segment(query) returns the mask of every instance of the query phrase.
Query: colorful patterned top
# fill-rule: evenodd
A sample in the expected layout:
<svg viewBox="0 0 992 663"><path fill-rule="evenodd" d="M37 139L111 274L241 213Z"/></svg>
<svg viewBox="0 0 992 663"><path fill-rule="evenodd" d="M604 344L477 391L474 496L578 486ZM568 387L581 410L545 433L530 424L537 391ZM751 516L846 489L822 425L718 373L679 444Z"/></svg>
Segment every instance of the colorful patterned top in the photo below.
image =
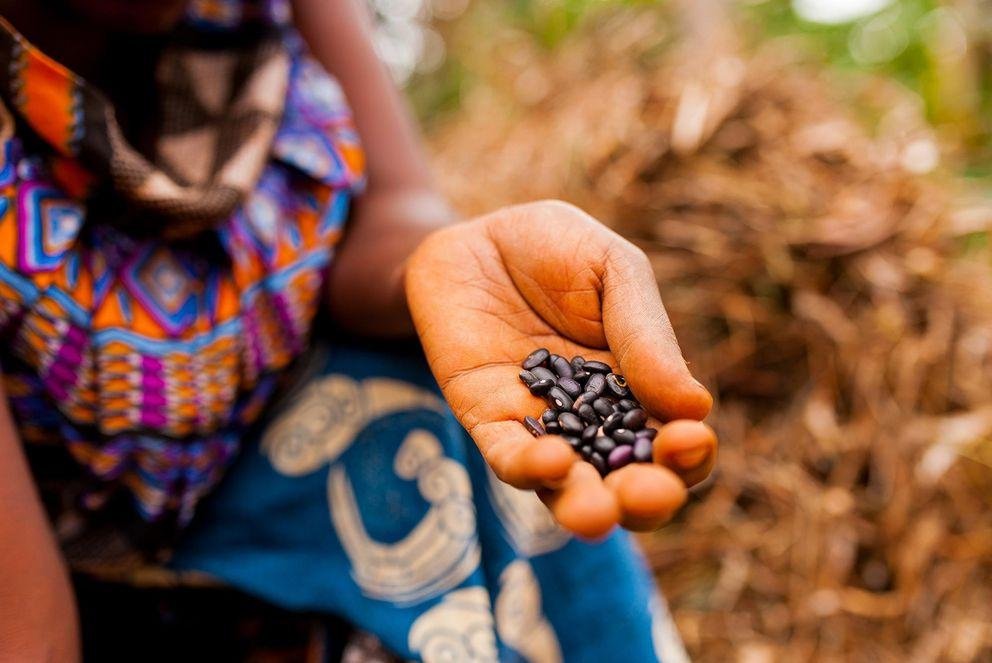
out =
<svg viewBox="0 0 992 663"><path fill-rule="evenodd" d="M25 444L63 444L94 483L84 496L85 507L96 509L121 487L131 492L143 518L189 520L197 501L215 484L238 449L240 434L258 416L280 371L305 347L327 267L347 214L350 196L361 183L364 159L340 88L302 49L299 38L285 28L285 4L201 1L193 3L189 21L162 52L157 71L159 129L153 154L146 156L127 143L108 100L90 84L36 49L0 17L0 325L4 387ZM255 25L224 48L216 46L249 22Z"/></svg>

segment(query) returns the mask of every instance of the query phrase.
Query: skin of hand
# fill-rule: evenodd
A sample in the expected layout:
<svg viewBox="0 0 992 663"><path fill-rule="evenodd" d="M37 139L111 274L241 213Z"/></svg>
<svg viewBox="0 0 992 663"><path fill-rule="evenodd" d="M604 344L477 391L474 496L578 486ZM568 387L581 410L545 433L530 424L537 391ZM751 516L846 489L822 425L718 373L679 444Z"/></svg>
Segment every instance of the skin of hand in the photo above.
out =
<svg viewBox="0 0 992 663"><path fill-rule="evenodd" d="M560 202L542 202L509 208L435 232L423 242L408 262L406 281L407 301L431 368L456 416L478 445L487 462L501 479L519 488L536 490L562 526L587 539L602 536L618 523L630 529L654 529L668 520L686 501L686 487L704 478L714 465L717 443L713 431L701 422L712 406L711 394L691 376L666 315L649 262L643 252L578 209ZM525 415L539 415L547 405L519 382L520 361L538 346L567 357L577 354L609 363L623 373L636 397L654 419L648 424L660 429L654 444L655 463L631 464L601 479L595 469L577 456L559 436L532 437L520 422Z"/></svg>

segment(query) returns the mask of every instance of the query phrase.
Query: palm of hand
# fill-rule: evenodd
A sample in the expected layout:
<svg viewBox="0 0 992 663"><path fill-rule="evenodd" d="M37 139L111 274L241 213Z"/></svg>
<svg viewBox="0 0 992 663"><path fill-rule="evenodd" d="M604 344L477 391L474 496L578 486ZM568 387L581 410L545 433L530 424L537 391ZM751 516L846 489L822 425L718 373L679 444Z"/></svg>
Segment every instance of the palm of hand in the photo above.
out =
<svg viewBox="0 0 992 663"><path fill-rule="evenodd" d="M526 415L538 416L546 405L518 382L519 361L538 346L568 357L579 354L620 368L637 397L651 414L666 421L704 418L712 402L707 392L690 376L664 312L650 268L639 250L576 209L559 203L541 203L508 209L434 234L412 256L407 272L408 300L427 358L450 406L498 476L513 486L536 489L562 525L584 536L599 536L618 522L633 528L652 528L666 521L686 499L686 485L707 475L715 455L715 437L701 422L650 423L661 430L654 445L657 464L631 464L603 479L559 438L533 439L519 422Z"/></svg>

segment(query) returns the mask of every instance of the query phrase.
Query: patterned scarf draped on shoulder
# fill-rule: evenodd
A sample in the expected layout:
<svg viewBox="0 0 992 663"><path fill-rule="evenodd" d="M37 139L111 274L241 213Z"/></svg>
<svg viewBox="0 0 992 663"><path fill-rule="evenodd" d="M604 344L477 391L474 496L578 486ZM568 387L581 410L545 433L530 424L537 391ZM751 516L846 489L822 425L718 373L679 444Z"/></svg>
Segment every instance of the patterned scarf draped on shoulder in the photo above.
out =
<svg viewBox="0 0 992 663"><path fill-rule="evenodd" d="M162 55L156 72L159 123L154 155L148 160L126 141L112 106L103 94L81 78L30 45L6 20L0 18L0 99L52 149L53 172L65 188L81 198L100 185L109 185L118 199L128 204L119 219L106 219L140 233L170 239L193 236L227 219L255 185L269 156L284 106L290 67L290 58L276 32L259 27L252 39L239 35L236 47L225 48L170 45Z"/></svg>

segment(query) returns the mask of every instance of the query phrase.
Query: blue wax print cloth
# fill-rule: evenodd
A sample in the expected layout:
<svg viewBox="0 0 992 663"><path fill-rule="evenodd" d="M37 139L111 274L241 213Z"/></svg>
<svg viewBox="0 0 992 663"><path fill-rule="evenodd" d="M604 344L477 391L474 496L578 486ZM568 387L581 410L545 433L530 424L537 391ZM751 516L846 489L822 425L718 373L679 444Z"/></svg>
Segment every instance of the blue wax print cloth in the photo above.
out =
<svg viewBox="0 0 992 663"><path fill-rule="evenodd" d="M598 544L577 540L558 527L535 494L515 489L497 479L445 404L420 352L349 345L327 350L313 361L311 373L243 449L242 455L213 495L204 502L173 560L176 569L203 571L233 586L282 607L335 615L378 637L385 646L404 659L451 662L528 661L533 663L622 661L675 663L688 660L667 609L629 535L619 530Z"/></svg>

